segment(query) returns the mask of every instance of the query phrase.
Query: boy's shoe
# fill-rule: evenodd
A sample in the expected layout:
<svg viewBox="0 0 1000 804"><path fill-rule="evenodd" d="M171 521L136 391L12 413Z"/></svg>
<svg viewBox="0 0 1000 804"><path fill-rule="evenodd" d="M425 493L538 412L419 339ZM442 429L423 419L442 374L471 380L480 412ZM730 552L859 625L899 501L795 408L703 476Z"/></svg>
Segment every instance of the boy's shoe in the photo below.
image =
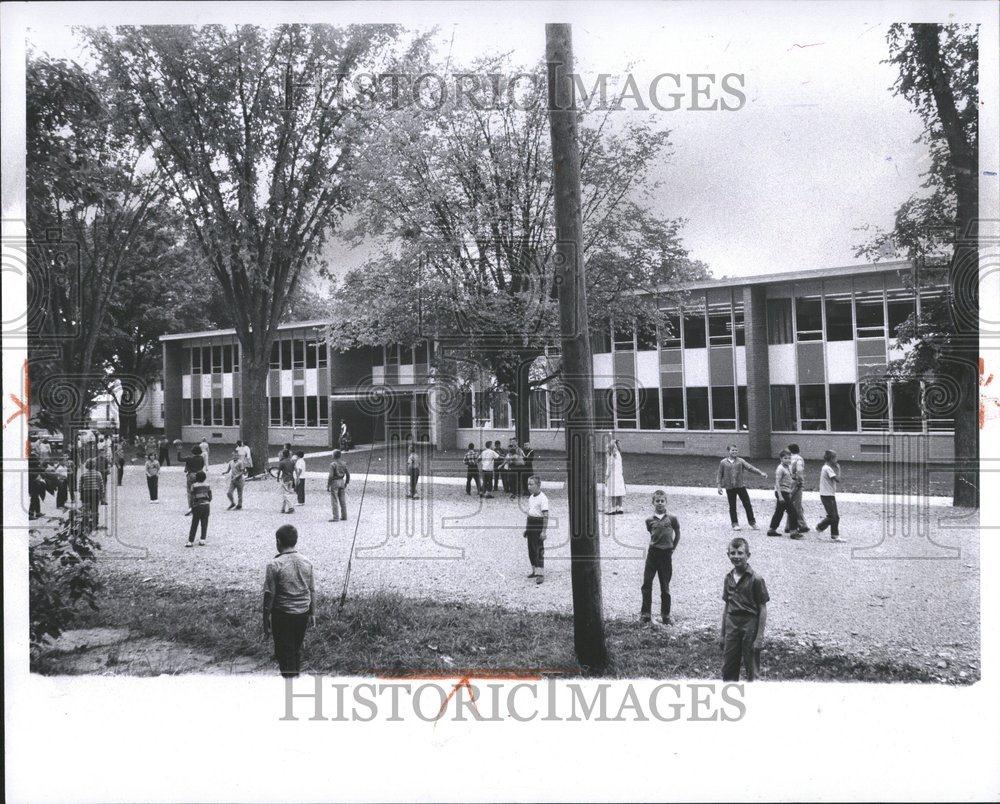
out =
<svg viewBox="0 0 1000 804"><path fill-rule="evenodd" d="M544 576L542 575L537 575L535 579L536 586L542 584L544 580Z"/></svg>
<svg viewBox="0 0 1000 804"><path fill-rule="evenodd" d="M189 543L185 543L184 547L187 548L191 548L195 545L191 542L187 542Z"/></svg>
<svg viewBox="0 0 1000 804"><path fill-rule="evenodd" d="M803 524L799 529L799 533L805 533L810 531L811 529L809 525Z"/></svg>
<svg viewBox="0 0 1000 804"><path fill-rule="evenodd" d="M202 539L198 542L198 546L204 547L207 543L206 540Z"/></svg>
<svg viewBox="0 0 1000 804"><path fill-rule="evenodd" d="M789 537L796 540L804 538L804 532L797 531L789 534Z"/></svg>
<svg viewBox="0 0 1000 804"><path fill-rule="evenodd" d="M640 614L639 620L641 625L650 624L651 622L651 616L646 614Z"/></svg>
<svg viewBox="0 0 1000 804"><path fill-rule="evenodd" d="M672 625L672 621L670 617L667 617L662 619L662 623L660 623L664 626L668 626Z"/></svg>
<svg viewBox="0 0 1000 804"><path fill-rule="evenodd" d="M840 536L831 534L831 540L834 541L840 541Z"/></svg>
<svg viewBox="0 0 1000 804"><path fill-rule="evenodd" d="M537 574L534 570L525 577L529 578L532 578L537 577Z"/></svg>
<svg viewBox="0 0 1000 804"><path fill-rule="evenodd" d="M186 516L191 516L192 512L193 511L189 510L183 515Z"/></svg>
<svg viewBox="0 0 1000 804"><path fill-rule="evenodd" d="M236 508L235 503L230 503L226 510L232 510Z"/></svg>
<svg viewBox="0 0 1000 804"><path fill-rule="evenodd" d="M780 537L781 535L779 532L773 529L769 529L766 534L767 536L772 537Z"/></svg>
<svg viewBox="0 0 1000 804"><path fill-rule="evenodd" d="M750 529L755 531L759 531L759 529L758 525L754 522L749 524Z"/></svg>
<svg viewBox="0 0 1000 804"><path fill-rule="evenodd" d="M742 527L738 524L733 524L732 526L732 530L735 531L740 531Z"/></svg>
<svg viewBox="0 0 1000 804"><path fill-rule="evenodd" d="M236 505L235 509L233 510L242 510L242 505Z"/></svg>

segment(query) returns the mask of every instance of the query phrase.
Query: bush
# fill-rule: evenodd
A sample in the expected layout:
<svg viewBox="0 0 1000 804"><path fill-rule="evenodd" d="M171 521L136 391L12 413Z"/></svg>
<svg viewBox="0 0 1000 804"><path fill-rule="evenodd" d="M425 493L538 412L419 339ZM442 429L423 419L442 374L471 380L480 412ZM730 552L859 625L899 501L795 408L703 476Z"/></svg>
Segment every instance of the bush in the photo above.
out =
<svg viewBox="0 0 1000 804"><path fill-rule="evenodd" d="M39 648L45 639L58 637L72 618L79 605L84 604L94 610L98 608L96 598L100 585L96 572L96 552L101 546L93 537L92 522L71 509L56 519L58 525L52 534L29 546L29 600L30 640L33 648Z"/></svg>

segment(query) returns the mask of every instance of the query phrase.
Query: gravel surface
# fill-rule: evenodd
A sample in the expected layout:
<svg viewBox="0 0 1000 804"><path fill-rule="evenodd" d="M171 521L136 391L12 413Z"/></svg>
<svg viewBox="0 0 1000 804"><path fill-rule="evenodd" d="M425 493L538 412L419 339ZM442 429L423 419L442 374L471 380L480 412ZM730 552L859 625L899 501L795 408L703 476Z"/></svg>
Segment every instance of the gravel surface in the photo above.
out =
<svg viewBox="0 0 1000 804"><path fill-rule="evenodd" d="M546 582L540 587L528 581L523 509L516 501L467 497L461 487L439 485L422 488L420 501L405 500L403 487L369 484L357 526L363 477L357 476L349 488L349 521L332 523L322 480L307 480L307 503L292 515L280 515L276 487L271 481L248 482L243 511L227 512L223 479L213 478L214 500L207 548L184 549L188 525L182 474L167 471L160 476L160 505L149 504L141 468L128 467L123 488L109 487L112 532L102 537L101 569L197 586L256 588L262 584L264 564L274 555L273 531L287 521L299 527L301 551L314 562L318 589L334 596L341 592L354 530L358 527L350 587L353 592L389 590L413 597L470 600L532 610L571 610L571 593L566 498L562 492L550 493L553 520L546 546ZM768 631L789 633L821 642L838 642L851 649L891 645L910 655L979 657L979 546L977 529L937 526L951 511L884 511L880 503L842 503L842 543L812 532L799 542L743 530L751 543L753 567L766 578L771 597ZM669 500L670 510L680 518L682 537L673 561L673 618L679 629L715 625L720 617L722 578L730 567L725 551L732 533L725 500L681 495ZM601 516L604 613L608 617L634 617L638 613L649 503L645 496L629 495L624 516ZM772 509L755 502L758 519L765 525ZM806 517L813 523L823 514L814 503ZM931 534L909 531L918 525Z"/></svg>

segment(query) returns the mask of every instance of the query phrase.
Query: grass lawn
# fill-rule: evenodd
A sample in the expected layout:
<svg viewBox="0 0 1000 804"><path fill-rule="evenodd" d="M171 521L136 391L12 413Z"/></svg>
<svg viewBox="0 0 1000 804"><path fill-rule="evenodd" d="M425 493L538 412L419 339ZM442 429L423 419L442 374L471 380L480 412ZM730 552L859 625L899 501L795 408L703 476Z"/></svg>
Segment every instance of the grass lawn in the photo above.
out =
<svg viewBox="0 0 1000 804"><path fill-rule="evenodd" d="M334 597L321 596L316 627L306 634L304 671L337 675L392 676L518 673L525 675L570 677L582 674L574 658L572 617L566 614L517 610L479 604L408 599L394 594L351 597L342 610ZM218 665L239 666L253 672L276 673L271 643L262 639L259 595L242 590L160 584L138 576L116 575L107 579L99 611L81 612L72 628L127 628L129 640L154 639L183 644L211 657ZM768 638L761 659L764 680L887 681L973 683L979 672L958 674L958 666L943 671L875 651L855 655L810 641L775 635ZM607 639L614 661L608 677L718 679L722 668L716 628L704 628L690 631L642 626L633 620L613 619L606 623ZM176 667L158 667L145 657L134 667L129 666L127 641L112 648L102 663L102 673L155 674L186 671ZM33 671L50 674L73 673L77 653L49 653L32 661Z"/></svg>

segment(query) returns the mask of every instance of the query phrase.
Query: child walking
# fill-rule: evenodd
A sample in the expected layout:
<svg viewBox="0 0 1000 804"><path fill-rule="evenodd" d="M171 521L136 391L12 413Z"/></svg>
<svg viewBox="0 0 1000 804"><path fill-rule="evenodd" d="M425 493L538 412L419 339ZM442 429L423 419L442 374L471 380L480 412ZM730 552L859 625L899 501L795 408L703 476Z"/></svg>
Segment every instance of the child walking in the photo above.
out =
<svg viewBox="0 0 1000 804"><path fill-rule="evenodd" d="M158 505L158 477L160 470L160 464L153 452L149 452L145 464L145 473L150 502Z"/></svg>
<svg viewBox="0 0 1000 804"><path fill-rule="evenodd" d="M824 464L821 470L819 487L820 499L825 511L826 515L817 525L817 531L822 532L829 526L831 530L831 538L835 541L839 541L839 523L840 519L836 501L836 492L840 479L840 469L836 452L827 449L824 454Z"/></svg>
<svg viewBox="0 0 1000 804"><path fill-rule="evenodd" d="M787 450L782 450L779 455L780 462L776 469L775 478L775 488L776 506L767 532L767 536L780 536L777 530L783 515L787 514L790 538L799 540L803 537L792 497L797 485L796 479L791 470L791 453Z"/></svg>
<svg viewBox="0 0 1000 804"><path fill-rule="evenodd" d="M641 589L642 597L640 619L642 623L651 623L652 591L652 584L654 577L658 578L660 590L661 618L663 625L670 625L671 599L669 585L672 575L672 554L680 540L680 527L676 516L668 513L666 491L658 490L652 495L653 514L647 518L645 524L650 536L650 542L647 552Z"/></svg>
<svg viewBox="0 0 1000 804"><path fill-rule="evenodd" d="M725 575L723 589L724 611L723 609L720 643L723 650L723 681L739 681L741 663L748 681L753 681L759 673L759 652L764 637L769 597L764 578L753 571L749 565L750 549L747 540L738 536L729 543L728 556L734 569Z"/></svg>
<svg viewBox="0 0 1000 804"><path fill-rule="evenodd" d="M190 547L194 546L195 536L200 523L201 535L198 546L206 546L208 522L212 497L212 491L206 479L205 471L198 471L195 476L191 488L192 510L192 518L189 531L188 542L185 546Z"/></svg>
<svg viewBox="0 0 1000 804"><path fill-rule="evenodd" d="M737 498L742 502L749 527L754 530L758 530L751 502L744 481L744 472L749 471L765 479L767 474L750 464L738 455L738 447L734 444L730 444L727 449L729 454L721 460L717 476L717 489L720 496L725 488L727 494L732 530L737 531L741 530L738 521L736 502Z"/></svg>
<svg viewBox="0 0 1000 804"><path fill-rule="evenodd" d="M230 504L226 510L242 510L243 496L245 483L246 466L237 446L233 451L232 456L223 475L229 476L227 495Z"/></svg>
<svg viewBox="0 0 1000 804"><path fill-rule="evenodd" d="M542 584L544 580L544 543L548 521L549 503L547 496L541 491L539 477L531 476L528 480L528 488L529 492L526 527L524 536L527 540L528 555L531 568L528 578L535 578L536 584Z"/></svg>

